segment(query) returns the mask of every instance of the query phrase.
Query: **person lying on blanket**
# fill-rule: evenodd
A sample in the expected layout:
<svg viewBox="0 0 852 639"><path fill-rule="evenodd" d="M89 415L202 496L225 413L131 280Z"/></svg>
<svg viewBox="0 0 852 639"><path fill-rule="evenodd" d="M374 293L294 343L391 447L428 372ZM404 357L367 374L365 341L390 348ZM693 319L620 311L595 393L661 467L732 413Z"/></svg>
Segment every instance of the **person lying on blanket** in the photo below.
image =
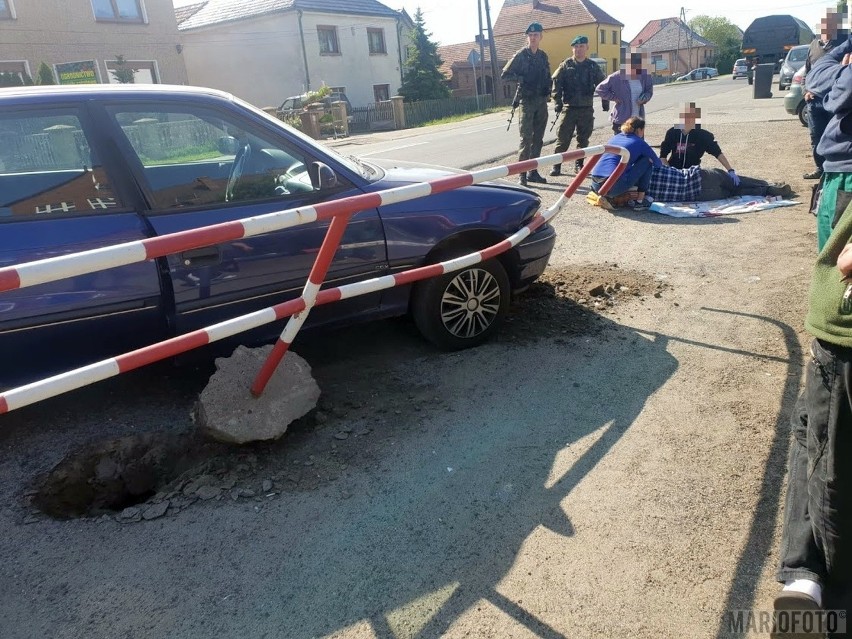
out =
<svg viewBox="0 0 852 639"><path fill-rule="evenodd" d="M679 202L708 201L748 195L790 198L793 193L792 189L787 183L771 183L764 180L742 176L735 183L729 173L721 169L705 170L696 165L681 170L670 165L653 166L646 194L655 200L665 202Z"/></svg>

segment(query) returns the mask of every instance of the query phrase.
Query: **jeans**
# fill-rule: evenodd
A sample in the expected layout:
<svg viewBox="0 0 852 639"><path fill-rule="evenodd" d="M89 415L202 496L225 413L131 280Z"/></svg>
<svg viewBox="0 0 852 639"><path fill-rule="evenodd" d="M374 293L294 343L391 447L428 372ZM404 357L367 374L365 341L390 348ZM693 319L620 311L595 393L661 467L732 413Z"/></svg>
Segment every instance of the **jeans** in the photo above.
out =
<svg viewBox="0 0 852 639"><path fill-rule="evenodd" d="M791 417L793 440L788 463L788 488L786 500L780 564L777 575L779 581L804 578L813 580L823 585L840 585L852 581L852 553L850 536L852 493L852 363L852 348L840 347L814 339L811 348L812 357L807 366L805 388Z"/></svg>
<svg viewBox="0 0 852 639"><path fill-rule="evenodd" d="M606 195L614 197L626 193L631 187L636 186L640 192L646 193L650 186L651 176L653 166L649 160L643 157L626 169ZM592 189L597 191L596 185L593 181Z"/></svg>
<svg viewBox="0 0 852 639"><path fill-rule="evenodd" d="M825 161L824 157L817 153L816 149L828 123L831 119L832 115L823 109L817 98L807 103L808 114L809 118L808 126L812 148L812 153L815 164L818 169L822 169Z"/></svg>

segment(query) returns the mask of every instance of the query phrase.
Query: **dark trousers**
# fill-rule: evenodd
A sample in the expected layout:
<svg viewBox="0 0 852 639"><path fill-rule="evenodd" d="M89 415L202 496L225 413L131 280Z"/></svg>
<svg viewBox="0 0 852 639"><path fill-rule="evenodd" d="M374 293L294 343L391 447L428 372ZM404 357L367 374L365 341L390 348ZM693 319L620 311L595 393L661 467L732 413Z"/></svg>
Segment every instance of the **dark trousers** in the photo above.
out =
<svg viewBox="0 0 852 639"><path fill-rule="evenodd" d="M594 114L593 107L574 107L568 106L565 110L558 129L557 138L557 142L554 152L559 153L569 150L571 141L576 129L577 141L577 148L583 148L588 146L594 125Z"/></svg>
<svg viewBox="0 0 852 639"><path fill-rule="evenodd" d="M812 153L815 164L818 169L822 169L825 161L824 157L817 153L817 146L832 115L823 109L818 100L814 99L807 103L808 114L809 118L808 126L812 148Z"/></svg>
<svg viewBox="0 0 852 639"><path fill-rule="evenodd" d="M535 98L525 98L521 105L521 110L519 126L521 139L518 159L523 160L536 158L540 157L543 143L543 138L548 117L546 97L539 97Z"/></svg>
<svg viewBox="0 0 852 639"><path fill-rule="evenodd" d="M733 181L727 171L720 169L705 170L701 169L701 189L698 201L707 201L743 195L753 195L766 196L770 184L763 180L739 175L740 185L735 187Z"/></svg>
<svg viewBox="0 0 852 639"><path fill-rule="evenodd" d="M806 368L805 388L791 417L793 436L788 465L788 483L780 557L777 579L783 581L800 578L810 579L822 584L841 587L852 582L852 551L850 535L852 528L852 405L852 350L813 339L811 350L812 357Z"/></svg>

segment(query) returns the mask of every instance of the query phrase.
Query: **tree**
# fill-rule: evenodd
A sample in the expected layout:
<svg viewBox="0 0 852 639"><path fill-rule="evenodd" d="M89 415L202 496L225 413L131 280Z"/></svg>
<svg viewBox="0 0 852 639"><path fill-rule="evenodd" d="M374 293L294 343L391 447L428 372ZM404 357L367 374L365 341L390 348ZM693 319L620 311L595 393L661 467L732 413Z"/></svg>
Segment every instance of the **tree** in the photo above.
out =
<svg viewBox="0 0 852 639"><path fill-rule="evenodd" d="M742 35L739 29L726 18L703 15L699 15L689 21L688 25L703 38L713 43L717 49L717 55L715 61L716 66L722 74L731 73L735 60L741 57Z"/></svg>
<svg viewBox="0 0 852 639"><path fill-rule="evenodd" d="M37 75L35 83L38 85L52 85L57 84L53 71L45 62L41 62L37 71Z"/></svg>
<svg viewBox="0 0 852 639"><path fill-rule="evenodd" d="M399 92L407 102L435 99L441 99L450 97L450 91L447 86L445 77L439 69L443 62L437 52L437 44L430 40L431 33L426 31L424 18L421 9L417 8L414 18L415 27L411 30L411 38L414 43L408 47L408 58L404 66L404 80Z"/></svg>
<svg viewBox="0 0 852 639"><path fill-rule="evenodd" d="M129 66L123 55L116 55L114 65L115 68L110 71L116 81L123 84L134 83L134 79L135 69Z"/></svg>

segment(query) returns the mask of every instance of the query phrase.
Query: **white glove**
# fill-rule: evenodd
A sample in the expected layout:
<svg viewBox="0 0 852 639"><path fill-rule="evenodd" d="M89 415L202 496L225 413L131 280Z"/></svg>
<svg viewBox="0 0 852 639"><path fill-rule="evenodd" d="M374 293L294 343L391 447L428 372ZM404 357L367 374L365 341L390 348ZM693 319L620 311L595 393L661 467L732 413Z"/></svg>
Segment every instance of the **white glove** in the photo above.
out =
<svg viewBox="0 0 852 639"><path fill-rule="evenodd" d="M735 187L738 187L740 184L740 179L736 173L734 169L730 169L728 172L733 182Z"/></svg>

